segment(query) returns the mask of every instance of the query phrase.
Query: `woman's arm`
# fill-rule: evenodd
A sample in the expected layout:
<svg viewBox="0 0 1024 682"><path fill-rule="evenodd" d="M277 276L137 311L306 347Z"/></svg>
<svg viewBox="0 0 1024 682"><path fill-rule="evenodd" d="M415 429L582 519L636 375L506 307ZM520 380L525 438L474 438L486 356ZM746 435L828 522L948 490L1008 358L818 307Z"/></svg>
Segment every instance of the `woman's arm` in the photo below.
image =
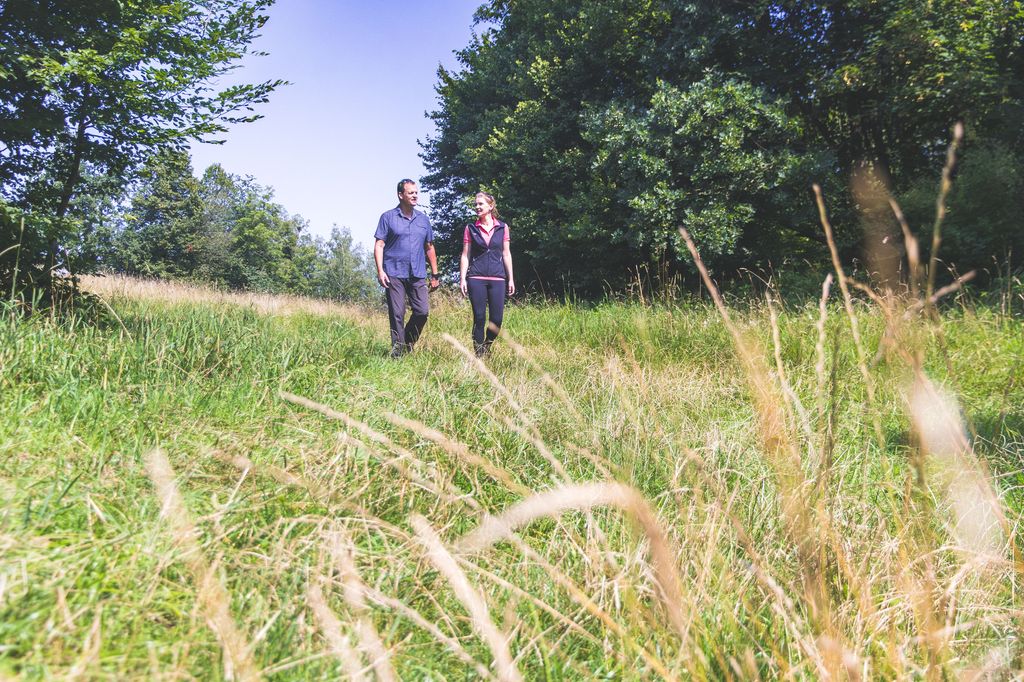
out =
<svg viewBox="0 0 1024 682"><path fill-rule="evenodd" d="M507 292L510 296L515 293L515 288L513 272L513 267L509 241L505 241L503 245L503 253L502 257L507 279Z"/></svg>
<svg viewBox="0 0 1024 682"><path fill-rule="evenodd" d="M460 287L464 296L467 295L467 282L466 278L469 262L470 245L468 242L464 242L463 249L460 259Z"/></svg>

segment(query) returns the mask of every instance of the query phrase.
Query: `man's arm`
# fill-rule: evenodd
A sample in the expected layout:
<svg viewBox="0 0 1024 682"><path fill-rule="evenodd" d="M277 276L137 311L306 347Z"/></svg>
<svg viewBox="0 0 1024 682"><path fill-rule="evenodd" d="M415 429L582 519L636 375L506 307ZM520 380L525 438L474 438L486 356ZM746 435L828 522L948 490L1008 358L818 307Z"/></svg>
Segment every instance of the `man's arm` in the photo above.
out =
<svg viewBox="0 0 1024 682"><path fill-rule="evenodd" d="M436 288L440 284L437 278L438 273L438 269L435 249L432 241L425 242L425 251L430 270L430 285L432 289Z"/></svg>
<svg viewBox="0 0 1024 682"><path fill-rule="evenodd" d="M374 258L377 270L377 278L382 287L388 288L389 284L389 279L383 268L383 252L385 244L384 240L376 239L374 249Z"/></svg>

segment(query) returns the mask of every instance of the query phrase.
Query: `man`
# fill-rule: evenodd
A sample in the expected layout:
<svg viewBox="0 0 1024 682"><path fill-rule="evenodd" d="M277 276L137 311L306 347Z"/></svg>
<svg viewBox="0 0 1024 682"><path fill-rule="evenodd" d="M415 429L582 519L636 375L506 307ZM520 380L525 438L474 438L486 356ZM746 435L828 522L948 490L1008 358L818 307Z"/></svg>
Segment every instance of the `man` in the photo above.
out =
<svg viewBox="0 0 1024 682"><path fill-rule="evenodd" d="M397 358L412 350L422 331L429 313L428 286L431 291L440 285L431 224L427 216L415 208L418 201L418 185L410 179L402 179L397 186L399 203L397 207L382 214L376 228L374 255L379 283L384 287L388 307L391 336L391 357ZM407 300L412 312L409 321L404 321ZM429 282L424 260L424 253L430 267Z"/></svg>

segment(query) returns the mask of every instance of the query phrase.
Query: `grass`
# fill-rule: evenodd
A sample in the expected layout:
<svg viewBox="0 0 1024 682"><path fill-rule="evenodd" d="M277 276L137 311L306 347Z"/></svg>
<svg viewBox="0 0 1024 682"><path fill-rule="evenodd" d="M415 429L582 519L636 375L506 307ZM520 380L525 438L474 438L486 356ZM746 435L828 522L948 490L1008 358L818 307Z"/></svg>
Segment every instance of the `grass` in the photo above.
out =
<svg viewBox="0 0 1024 682"><path fill-rule="evenodd" d="M511 343L499 343L484 367L465 357L444 335L466 343L470 317L465 303L437 296L425 337L413 356L389 360L384 311L269 297L228 296L196 288L115 280L92 280L113 311L104 324L4 314L0 324L0 675L17 677L311 679L342 675L358 679L525 679L1010 677L1021 672L1019 522L1024 444L1024 324L994 307L950 306L935 322L913 320L869 373L871 401L841 301L832 299L820 335L818 306L778 307L775 345L770 310L761 303L729 306L737 342L712 305L517 305L505 313ZM887 327L878 305L854 302L864 346L873 355Z"/></svg>

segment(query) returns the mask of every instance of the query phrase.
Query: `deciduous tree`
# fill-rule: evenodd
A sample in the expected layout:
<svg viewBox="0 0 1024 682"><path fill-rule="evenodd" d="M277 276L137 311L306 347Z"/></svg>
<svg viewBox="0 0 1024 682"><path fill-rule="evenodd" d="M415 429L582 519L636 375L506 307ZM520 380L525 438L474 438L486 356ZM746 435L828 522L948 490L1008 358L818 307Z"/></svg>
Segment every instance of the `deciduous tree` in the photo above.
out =
<svg viewBox="0 0 1024 682"><path fill-rule="evenodd" d="M459 55L460 70L439 69L437 132L423 147L440 243L452 255L458 250L460 226L470 214L465 200L481 187L496 193L514 229L518 268L524 276L590 293L621 285L636 267L663 262L669 270L685 268L688 258L673 243L676 225L687 223L710 263L723 267L777 263L781 258L823 257L808 188L812 178L825 186L846 257L857 253L857 197L849 191L851 178L868 170L895 196L936 175L952 124L961 119L968 129L967 149L1001 149L1019 164L1024 158L1024 6L1004 0L891 0L770 1L705 3L680 0L571 0L554 4L537 0L490 0L477 13L479 33ZM1003 248L1011 238L1003 221L988 221L991 248ZM988 208L1000 215L1012 213L1013 196L1004 196ZM946 251L952 259L968 256Z"/></svg>
<svg viewBox="0 0 1024 682"><path fill-rule="evenodd" d="M126 181L133 169L158 148L180 148L190 139L210 139L229 123L255 120L253 106L266 100L281 80L214 89L217 79L236 66L267 19L263 12L274 0L7 0L0 5L0 172L4 202L28 216L30 235L20 256L33 267L27 271L43 278L60 262L59 246L76 237L72 209L86 166L93 172Z"/></svg>

